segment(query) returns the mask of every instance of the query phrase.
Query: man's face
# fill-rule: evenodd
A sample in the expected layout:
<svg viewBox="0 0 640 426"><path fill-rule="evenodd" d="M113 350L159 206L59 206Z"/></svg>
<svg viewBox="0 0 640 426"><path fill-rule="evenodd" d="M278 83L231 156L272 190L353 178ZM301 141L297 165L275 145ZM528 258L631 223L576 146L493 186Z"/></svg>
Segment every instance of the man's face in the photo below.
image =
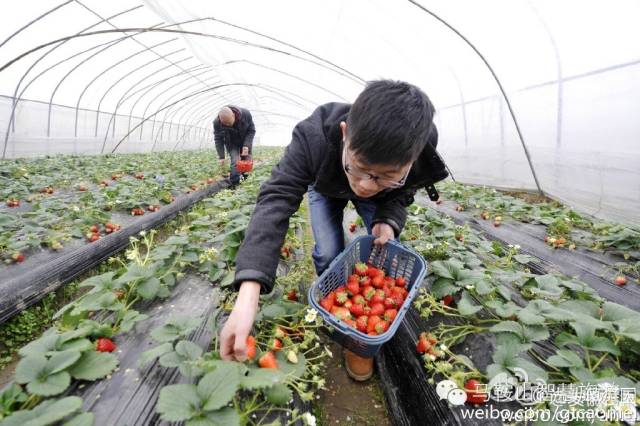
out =
<svg viewBox="0 0 640 426"><path fill-rule="evenodd" d="M408 163L401 166L390 165L386 164L371 164L364 161L349 149L349 140L345 137L345 146L343 152L343 167L352 191L360 198L369 198L386 189L397 188L402 186L411 168L412 163ZM341 128L343 128L343 136L346 136L346 123L341 123Z"/></svg>

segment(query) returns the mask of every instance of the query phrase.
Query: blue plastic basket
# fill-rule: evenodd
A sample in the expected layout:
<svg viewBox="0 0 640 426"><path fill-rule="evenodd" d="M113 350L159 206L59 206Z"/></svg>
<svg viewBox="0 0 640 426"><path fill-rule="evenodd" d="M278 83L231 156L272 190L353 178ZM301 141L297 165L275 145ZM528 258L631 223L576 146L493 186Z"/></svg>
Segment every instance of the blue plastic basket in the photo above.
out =
<svg viewBox="0 0 640 426"><path fill-rule="evenodd" d="M330 328L331 338L347 349L363 357L373 357L379 350L384 343L392 338L422 284L427 271L426 261L416 252L393 240L382 246L374 246L375 237L369 235L356 238L339 256L334 259L327 270L314 282L309 290L309 300L312 306L318 311ZM385 270L387 275L396 278L401 276L405 278L407 285L408 295L403 304L398 310L397 316L386 332L377 336L370 336L354 329L332 315L319 304L320 300L332 291L345 284L354 267L357 262L363 262Z"/></svg>

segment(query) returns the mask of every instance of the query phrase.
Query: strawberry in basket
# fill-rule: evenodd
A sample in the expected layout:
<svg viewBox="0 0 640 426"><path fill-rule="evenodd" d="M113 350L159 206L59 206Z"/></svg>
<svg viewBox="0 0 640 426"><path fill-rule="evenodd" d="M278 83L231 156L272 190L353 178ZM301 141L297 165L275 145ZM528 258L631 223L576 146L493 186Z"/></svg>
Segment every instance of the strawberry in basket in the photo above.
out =
<svg viewBox="0 0 640 426"><path fill-rule="evenodd" d="M367 335L374 336L380 335L386 332L396 318L399 309L408 295L407 284L405 277L394 277L387 276L384 270L360 262L355 265L352 273L344 284L320 300L320 306L337 318L353 328Z"/></svg>

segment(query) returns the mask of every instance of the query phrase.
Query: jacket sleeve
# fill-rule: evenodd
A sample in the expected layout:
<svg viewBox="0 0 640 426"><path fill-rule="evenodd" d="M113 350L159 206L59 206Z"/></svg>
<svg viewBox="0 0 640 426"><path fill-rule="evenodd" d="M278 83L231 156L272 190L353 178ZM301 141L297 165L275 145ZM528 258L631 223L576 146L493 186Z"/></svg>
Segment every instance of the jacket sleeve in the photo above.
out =
<svg viewBox="0 0 640 426"><path fill-rule="evenodd" d="M236 272L233 284L237 290L242 282L249 280L256 281L261 284L261 292L266 293L272 290L280 254L280 250L288 230L290 217L297 211L305 193L314 176L309 148L299 124L293 131L292 142L287 146L283 158L273 167L270 178L262 185L257 200L255 208L245 233L245 237L236 257Z"/></svg>
<svg viewBox="0 0 640 426"><path fill-rule="evenodd" d="M253 152L252 151L252 146L254 137L256 132L254 123L251 115L247 110L246 115L247 113L248 124L247 131L245 135L243 143L243 147L248 147L249 153Z"/></svg>
<svg viewBox="0 0 640 426"><path fill-rule="evenodd" d="M219 159L225 159L224 136L224 132L221 128L220 121L216 119L213 123L214 135L215 146Z"/></svg>

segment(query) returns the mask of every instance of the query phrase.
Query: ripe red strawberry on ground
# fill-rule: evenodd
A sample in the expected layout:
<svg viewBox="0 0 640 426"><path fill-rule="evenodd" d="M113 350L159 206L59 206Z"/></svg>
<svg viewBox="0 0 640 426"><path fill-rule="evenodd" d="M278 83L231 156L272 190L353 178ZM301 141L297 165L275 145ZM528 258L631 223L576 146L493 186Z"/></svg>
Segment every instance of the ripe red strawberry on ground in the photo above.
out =
<svg viewBox="0 0 640 426"><path fill-rule="evenodd" d="M619 286L623 286L627 284L627 279L625 276L621 275L620 275L615 278L615 284Z"/></svg>
<svg viewBox="0 0 640 426"><path fill-rule="evenodd" d="M295 289L291 289L287 294L287 300L294 301L298 301L298 295L296 290Z"/></svg>
<svg viewBox="0 0 640 426"><path fill-rule="evenodd" d="M420 334L416 347L417 352L422 354L426 353L431 349L431 345L432 345L430 341L427 337L427 333L422 333Z"/></svg>
<svg viewBox="0 0 640 426"><path fill-rule="evenodd" d="M113 352L117 347L113 341L111 339L107 338L99 338L96 342L96 351L101 352Z"/></svg>
<svg viewBox="0 0 640 426"><path fill-rule="evenodd" d="M450 306L454 301L454 299L452 295L445 295L442 300L442 303L446 306Z"/></svg>
<svg viewBox="0 0 640 426"><path fill-rule="evenodd" d="M465 382L464 387L467 397L466 403L467 402L474 404L484 404L487 400L487 394L481 391L482 384L476 379L470 379Z"/></svg>

